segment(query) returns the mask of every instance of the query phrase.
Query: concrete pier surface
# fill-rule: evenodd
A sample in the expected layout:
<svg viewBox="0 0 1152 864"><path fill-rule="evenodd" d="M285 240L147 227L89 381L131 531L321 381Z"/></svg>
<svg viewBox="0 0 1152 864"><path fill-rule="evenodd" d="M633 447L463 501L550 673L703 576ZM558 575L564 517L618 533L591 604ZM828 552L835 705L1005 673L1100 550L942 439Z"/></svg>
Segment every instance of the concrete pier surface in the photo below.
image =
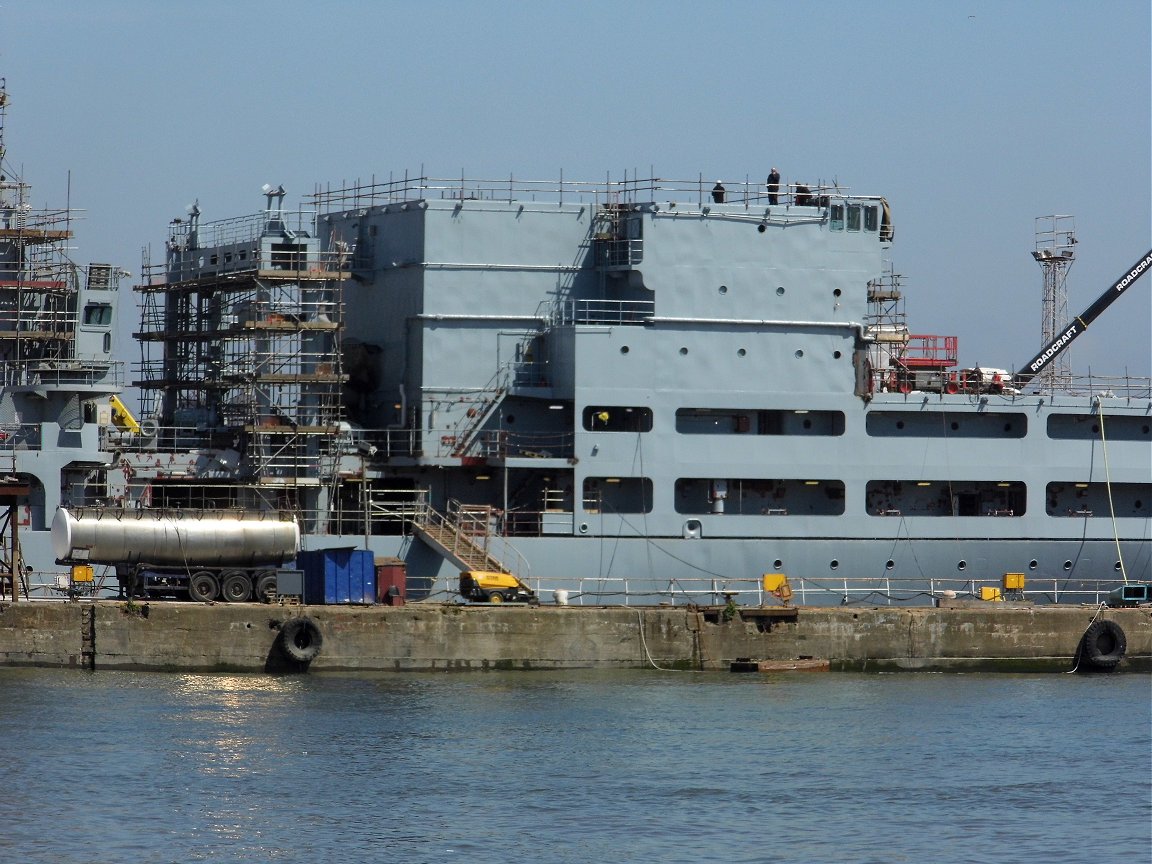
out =
<svg viewBox="0 0 1152 864"><path fill-rule="evenodd" d="M89 602L24 602L0 604L0 665L172 671L384 671L591 668L647 668L727 670L736 662L826 660L831 670L1070 671L1076 664L1082 639L1090 625L1101 620L1127 644L1117 671L1152 671L1152 608L1113 609L1090 606L1041 606L989 603L951 608L897 607L623 607L414 604L399 607L101 601ZM296 638L296 647L285 646L286 637Z"/></svg>

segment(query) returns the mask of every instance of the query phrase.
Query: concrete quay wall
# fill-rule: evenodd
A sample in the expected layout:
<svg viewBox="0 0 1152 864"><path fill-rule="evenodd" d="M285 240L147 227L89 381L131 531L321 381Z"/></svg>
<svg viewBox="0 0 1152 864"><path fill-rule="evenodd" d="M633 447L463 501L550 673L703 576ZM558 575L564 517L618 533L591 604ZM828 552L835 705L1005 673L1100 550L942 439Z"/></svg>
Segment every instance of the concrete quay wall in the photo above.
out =
<svg viewBox="0 0 1152 864"><path fill-rule="evenodd" d="M957 670L1070 671L1083 633L1094 619L1113 620L1123 629L1128 647L1119 670L1152 670L1152 609L1098 609L1094 607L991 604L963 608L841 607L801 607L794 614L743 606L726 614L722 608L469 606L454 604L412 604L400 607L301 606L297 605L91 602L0 604L0 665L179 671L390 671L579 668L663 668L719 670L744 657L759 660L825 659L841 670ZM308 665L291 662L280 645L280 628L292 617L309 616L323 637L320 652Z"/></svg>

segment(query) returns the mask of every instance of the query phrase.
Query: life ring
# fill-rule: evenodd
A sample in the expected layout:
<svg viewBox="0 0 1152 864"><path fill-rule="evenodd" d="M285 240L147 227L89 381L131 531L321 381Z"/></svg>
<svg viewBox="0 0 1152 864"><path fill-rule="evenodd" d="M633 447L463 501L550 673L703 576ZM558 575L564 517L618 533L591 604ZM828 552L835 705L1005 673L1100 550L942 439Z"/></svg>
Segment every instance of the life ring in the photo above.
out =
<svg viewBox="0 0 1152 864"><path fill-rule="evenodd" d="M1116 622L1109 620L1095 620L1085 631L1080 644L1080 658L1089 665L1098 669L1113 669L1126 654L1126 637L1123 630Z"/></svg>
<svg viewBox="0 0 1152 864"><path fill-rule="evenodd" d="M316 622L311 618L304 616L290 619L281 625L279 643L280 648L289 659L302 663L307 663L313 660L320 653L323 643L323 636Z"/></svg>

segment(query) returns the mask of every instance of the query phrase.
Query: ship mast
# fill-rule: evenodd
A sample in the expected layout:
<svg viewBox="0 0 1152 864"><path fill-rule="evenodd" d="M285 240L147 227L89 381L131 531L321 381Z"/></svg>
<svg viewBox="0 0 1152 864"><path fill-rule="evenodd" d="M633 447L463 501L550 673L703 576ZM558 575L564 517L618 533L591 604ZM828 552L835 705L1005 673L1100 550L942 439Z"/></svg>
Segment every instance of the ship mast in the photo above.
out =
<svg viewBox="0 0 1152 864"><path fill-rule="evenodd" d="M1051 215L1036 218L1033 256L1043 271L1042 323L1041 344L1048 345L1067 328L1069 320L1066 282L1067 274L1074 261L1075 234L1074 217L1067 215ZM1069 353L1063 352L1038 376L1040 388L1049 392L1059 389L1068 389L1071 385L1071 369Z"/></svg>

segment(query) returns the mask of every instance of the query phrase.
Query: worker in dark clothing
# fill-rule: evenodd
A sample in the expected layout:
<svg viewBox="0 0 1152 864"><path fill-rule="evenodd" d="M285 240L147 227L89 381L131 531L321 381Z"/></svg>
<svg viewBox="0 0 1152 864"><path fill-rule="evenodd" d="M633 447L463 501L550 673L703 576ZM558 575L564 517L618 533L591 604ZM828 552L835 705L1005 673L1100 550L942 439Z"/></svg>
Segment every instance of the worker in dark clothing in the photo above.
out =
<svg viewBox="0 0 1152 864"><path fill-rule="evenodd" d="M796 189L796 195L795 202L797 206L810 206L814 203L812 197L810 190L806 185L799 185Z"/></svg>
<svg viewBox="0 0 1152 864"><path fill-rule="evenodd" d="M725 189L721 182L718 180L712 190L712 198L714 203L724 203L725 199Z"/></svg>
<svg viewBox="0 0 1152 864"><path fill-rule="evenodd" d="M780 175L777 168L773 167L767 179L768 201L770 205L778 205L778 198L780 179Z"/></svg>

